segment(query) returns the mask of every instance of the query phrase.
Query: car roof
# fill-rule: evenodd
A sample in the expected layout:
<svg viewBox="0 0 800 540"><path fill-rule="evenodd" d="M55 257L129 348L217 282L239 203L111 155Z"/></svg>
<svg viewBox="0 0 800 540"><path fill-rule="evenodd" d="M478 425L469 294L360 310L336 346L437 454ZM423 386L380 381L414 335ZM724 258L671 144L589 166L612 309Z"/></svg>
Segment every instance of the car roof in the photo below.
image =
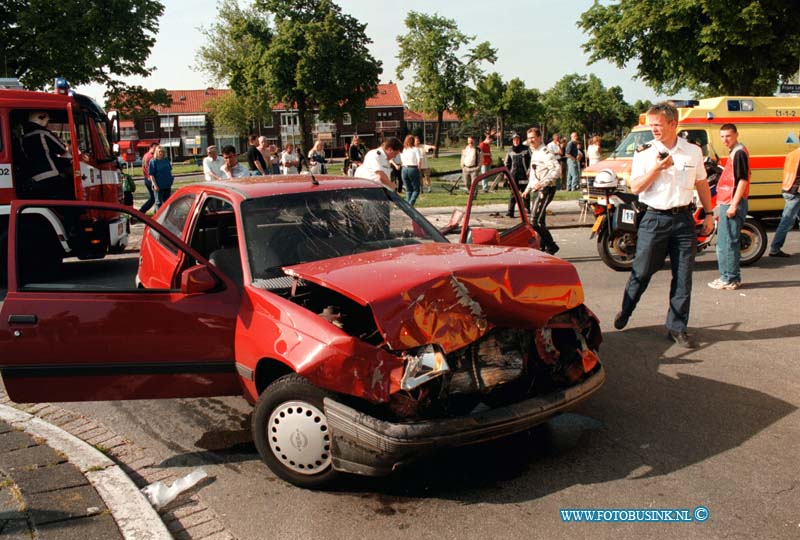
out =
<svg viewBox="0 0 800 540"><path fill-rule="evenodd" d="M223 181L201 182L183 187L175 194L203 191L208 193L227 194L230 198L242 200L288 194L301 193L322 190L326 191L345 189L384 189L381 185L373 181L364 179L341 176L322 176L318 175L313 177L319 183L313 184L311 174L299 174L297 175L272 175L242 178Z"/></svg>

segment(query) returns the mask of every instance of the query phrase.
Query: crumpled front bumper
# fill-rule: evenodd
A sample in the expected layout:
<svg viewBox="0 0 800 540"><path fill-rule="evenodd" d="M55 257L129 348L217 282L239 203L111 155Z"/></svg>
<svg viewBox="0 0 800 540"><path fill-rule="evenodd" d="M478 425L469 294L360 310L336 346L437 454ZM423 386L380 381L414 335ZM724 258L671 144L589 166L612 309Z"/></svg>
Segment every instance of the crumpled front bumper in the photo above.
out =
<svg viewBox="0 0 800 540"><path fill-rule="evenodd" d="M407 423L394 423L381 420L329 398L324 398L324 408L333 439L332 458L335 469L352 473L373 476L387 475L401 465L435 449L467 445L498 438L528 429L544 422L550 418L575 406L590 396L601 387L605 379L605 372L600 364L583 382L571 387L499 408L478 411L467 416Z"/></svg>

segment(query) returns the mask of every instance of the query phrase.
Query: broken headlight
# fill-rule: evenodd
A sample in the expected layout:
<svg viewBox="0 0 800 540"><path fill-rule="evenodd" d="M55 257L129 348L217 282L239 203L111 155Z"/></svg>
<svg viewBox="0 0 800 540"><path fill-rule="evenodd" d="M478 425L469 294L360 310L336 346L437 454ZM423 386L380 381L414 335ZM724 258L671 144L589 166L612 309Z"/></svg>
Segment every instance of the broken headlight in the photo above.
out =
<svg viewBox="0 0 800 540"><path fill-rule="evenodd" d="M439 348L434 345L427 345L403 352L403 358L406 363L405 369L401 381L401 388L404 390L411 390L429 381L450 371L445 355Z"/></svg>

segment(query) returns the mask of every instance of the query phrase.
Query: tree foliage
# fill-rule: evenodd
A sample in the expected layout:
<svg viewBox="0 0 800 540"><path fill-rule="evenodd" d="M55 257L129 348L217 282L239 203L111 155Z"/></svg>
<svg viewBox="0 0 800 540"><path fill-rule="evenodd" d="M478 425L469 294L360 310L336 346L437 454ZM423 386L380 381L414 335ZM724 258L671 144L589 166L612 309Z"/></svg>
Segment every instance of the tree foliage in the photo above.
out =
<svg viewBox="0 0 800 540"><path fill-rule="evenodd" d="M147 76L150 70L145 64L155 40L164 6L159 0L119 0L100 2L89 2L78 0L3 0L0 4L0 69L4 77L18 77L26 88L42 89L57 77L64 77L73 85L96 83L121 85L116 77L135 75Z"/></svg>
<svg viewBox="0 0 800 540"><path fill-rule="evenodd" d="M273 35L269 14L265 11L252 8L242 9L237 0L224 0L218 6L216 23L200 29L206 40L206 45L201 46L196 52L196 68L210 75L214 83L221 86L228 86L240 96L258 97L269 102L264 74L269 64L268 51Z"/></svg>
<svg viewBox="0 0 800 540"><path fill-rule="evenodd" d="M550 89L546 92L543 99L547 115L548 126L552 132L566 133L576 131L585 134L600 134L621 130L635 123L638 112L625 102L621 88L617 86L605 88L600 79L593 74L586 76L575 74L568 74L561 79Z"/></svg>
<svg viewBox="0 0 800 540"><path fill-rule="evenodd" d="M578 24L590 37L582 48L590 54L590 63L604 58L622 68L630 62L637 62L638 76L658 92L672 94L686 88L702 96L719 95L772 95L780 80L788 78L796 72L800 55L800 11L795 3L778 0L620 0L612 3L595 2L582 16Z"/></svg>
<svg viewBox="0 0 800 540"><path fill-rule="evenodd" d="M494 63L496 59L496 52L488 42L479 43L465 53L461 53L462 49L470 46L475 38L460 32L455 21L435 14L431 15L410 11L405 18L406 34L396 37L399 45L397 75L402 81L405 72L410 69L415 73L412 82L406 89L407 98L412 108L425 113L437 115L435 140L439 141L444 110L451 110L462 115L469 110L473 95L470 84L474 84L484 75L480 65L483 61Z"/></svg>
<svg viewBox="0 0 800 540"><path fill-rule="evenodd" d="M235 0L228 0L220 6L220 20L204 30L208 43L198 51L198 66L221 82L227 82L237 95L274 105L281 101L288 107L296 106L302 131L301 144L308 149L311 141L308 116L312 110L318 110L321 120L333 120L348 112L355 121L364 117L366 100L377 93L381 63L373 58L366 47L371 43L365 32L366 25L343 13L340 7L329 0L257 0L251 9L242 10ZM230 35L230 40L218 38Z"/></svg>
<svg viewBox="0 0 800 540"><path fill-rule="evenodd" d="M241 96L232 91L212 99L208 101L209 114L216 128L220 133L245 135L250 131L254 121L259 121L271 113L269 103L250 96Z"/></svg>
<svg viewBox="0 0 800 540"><path fill-rule="evenodd" d="M527 89L524 82L518 78L514 78L506 84L498 73L494 72L477 82L475 92L475 110L492 114L494 121L492 127L496 126L500 134L504 134L509 126L516 131L524 131L542 117L544 111L540 99L541 95L537 89ZM502 136L498 136L498 145L502 147L504 142Z"/></svg>

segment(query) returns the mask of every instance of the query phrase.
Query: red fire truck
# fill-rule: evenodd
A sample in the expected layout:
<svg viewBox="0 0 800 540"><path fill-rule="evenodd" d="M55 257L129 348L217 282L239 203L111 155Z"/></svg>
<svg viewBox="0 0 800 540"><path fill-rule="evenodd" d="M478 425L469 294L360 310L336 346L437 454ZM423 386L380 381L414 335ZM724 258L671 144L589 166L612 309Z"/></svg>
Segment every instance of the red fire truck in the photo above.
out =
<svg viewBox="0 0 800 540"><path fill-rule="evenodd" d="M5 287L7 273L10 201L20 198L45 198L27 195L25 186L32 185L33 176L29 166L31 159L23 146L24 127L32 113L40 112L49 119L46 128L62 141L67 150L64 157L72 159L68 169L61 172L66 193L75 200L117 202L123 201L122 177L119 171L114 144L118 139L118 119L115 112L108 114L91 98L70 92L65 82L57 79L54 93L0 88L0 288ZM109 252L122 251L128 243L128 224L117 212L93 211L76 215L67 208L63 210L35 212L21 219L27 241L16 259L45 273L58 271L64 257L77 257L81 259L103 258Z"/></svg>

